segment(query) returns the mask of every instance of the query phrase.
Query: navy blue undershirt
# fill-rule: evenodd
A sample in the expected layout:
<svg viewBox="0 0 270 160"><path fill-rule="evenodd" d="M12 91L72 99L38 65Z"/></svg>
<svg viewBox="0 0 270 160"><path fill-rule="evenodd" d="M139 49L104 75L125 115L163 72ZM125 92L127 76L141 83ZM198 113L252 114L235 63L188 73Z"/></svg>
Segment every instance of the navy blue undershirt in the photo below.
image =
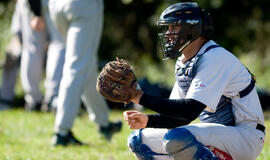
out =
<svg viewBox="0 0 270 160"><path fill-rule="evenodd" d="M145 107L157 112L159 114L156 114L148 115L149 119L147 125L147 127L152 128L173 128L184 125L188 124L192 121L196 119L199 115L206 107L207 106L200 102L193 99L166 99L149 95L145 93L144 93L141 98L139 104L143 105Z"/></svg>
<svg viewBox="0 0 270 160"><path fill-rule="evenodd" d="M35 16L41 16L41 0L28 0L30 7L31 11L33 12Z"/></svg>

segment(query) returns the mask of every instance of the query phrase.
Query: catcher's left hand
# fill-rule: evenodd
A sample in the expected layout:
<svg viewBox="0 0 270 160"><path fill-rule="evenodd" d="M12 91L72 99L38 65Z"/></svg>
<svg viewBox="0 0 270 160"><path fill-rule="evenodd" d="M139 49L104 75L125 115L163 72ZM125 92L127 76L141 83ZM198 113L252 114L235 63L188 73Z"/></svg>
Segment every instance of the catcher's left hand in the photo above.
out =
<svg viewBox="0 0 270 160"><path fill-rule="evenodd" d="M100 94L110 101L115 102L119 102L130 103L132 99L143 93L137 81L132 68L129 64L122 59L120 59L116 58L116 61L113 61L106 64L103 68L100 74L97 79L96 89Z"/></svg>

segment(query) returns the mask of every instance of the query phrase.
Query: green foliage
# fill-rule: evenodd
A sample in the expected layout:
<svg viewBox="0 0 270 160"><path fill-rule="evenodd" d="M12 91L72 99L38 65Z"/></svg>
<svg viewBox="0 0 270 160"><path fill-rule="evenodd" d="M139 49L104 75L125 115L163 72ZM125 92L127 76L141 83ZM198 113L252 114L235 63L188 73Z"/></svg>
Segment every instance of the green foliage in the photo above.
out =
<svg viewBox="0 0 270 160"><path fill-rule="evenodd" d="M178 0L115 0L117 1L104 0L104 24L103 35L99 51L100 68L107 62L113 60L116 56L128 60L137 69L138 77L146 77L152 81L164 83L168 86L172 86L174 67L172 61L162 61L159 44L156 33L156 23L162 11L171 4L179 2ZM258 79L258 84L264 87L270 87L265 80L270 74L269 59L269 54L270 48L268 44L270 43L270 11L267 6L269 6L270 2L266 0L257 1L253 0L249 1L242 0L238 1L214 0L194 0L203 8L204 8L212 14L215 31L213 37L214 40L239 57L246 55L255 54L255 62L250 64L243 62L248 66L254 67L253 64L257 66L253 71ZM2 0L0 3L0 54L1 60L4 56L4 49L10 38L9 28L11 19L15 4L15 0ZM169 77L169 81L165 79Z"/></svg>
<svg viewBox="0 0 270 160"><path fill-rule="evenodd" d="M15 3L11 2L7 4L4 4L0 3L0 31L1 29L0 36L0 54L1 60L4 56L5 47L7 46L7 45L10 39L11 34L10 33L10 26L12 15L14 8L14 4Z"/></svg>
<svg viewBox="0 0 270 160"><path fill-rule="evenodd" d="M261 88L265 88L267 90L270 86L270 81L266 80L270 78L270 65L269 60L270 62L270 58L269 54L264 57L260 56L261 55L254 53L256 52L250 52L248 53L240 56L240 58L244 65L255 75L256 79L256 85ZM269 50L268 53L270 53Z"/></svg>
<svg viewBox="0 0 270 160"><path fill-rule="evenodd" d="M138 1L131 0L111 1L105 0L105 18L104 33L99 53L99 59L106 62L111 60L115 57L125 58L135 66L135 68L140 68L139 76L146 76L150 79L157 79L163 83L165 78L152 78L155 77L171 77L171 73L175 69L171 68L166 72L157 72L153 70L159 70L164 71L166 66L160 55L159 43L157 40L156 30L155 26L161 12L171 4L180 2L176 0L136 0ZM268 61L270 46L269 48L270 38L270 11L267 6L269 6L270 2L266 0L258 1L253 0L249 1L242 0L238 1L214 0L194 0L203 8L204 8L211 13L215 30L214 32L213 39L221 45L238 56L252 53L257 55L256 63L261 66L256 68L255 73L263 77L268 76L269 68L266 64L266 58ZM151 75L147 72L141 73L142 70L146 70L153 73ZM157 68L151 70L150 65ZM269 84L261 84L264 86L269 86ZM257 82L261 83L262 79ZM172 85L170 81L168 85ZM141 66L144 65L145 69ZM159 73L162 75L157 75Z"/></svg>

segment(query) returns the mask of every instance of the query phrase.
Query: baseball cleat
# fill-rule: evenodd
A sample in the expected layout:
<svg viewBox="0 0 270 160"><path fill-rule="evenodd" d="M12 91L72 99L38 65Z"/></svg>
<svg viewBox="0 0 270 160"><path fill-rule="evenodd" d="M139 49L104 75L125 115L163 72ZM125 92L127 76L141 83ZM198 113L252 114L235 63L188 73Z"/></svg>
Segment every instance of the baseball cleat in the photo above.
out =
<svg viewBox="0 0 270 160"><path fill-rule="evenodd" d="M122 122L120 121L116 122L110 122L110 124L106 127L101 127L99 128L99 132L103 135L106 140L110 141L112 137L113 134L121 131L122 126Z"/></svg>
<svg viewBox="0 0 270 160"><path fill-rule="evenodd" d="M75 145L83 145L83 143L74 137L72 132L70 130L67 135L64 136L59 134L54 134L52 141L53 146L60 146Z"/></svg>
<svg viewBox="0 0 270 160"><path fill-rule="evenodd" d="M24 107L26 111L31 111L29 112L34 111L40 111L41 107L41 103L39 102L35 102L37 103L25 103Z"/></svg>

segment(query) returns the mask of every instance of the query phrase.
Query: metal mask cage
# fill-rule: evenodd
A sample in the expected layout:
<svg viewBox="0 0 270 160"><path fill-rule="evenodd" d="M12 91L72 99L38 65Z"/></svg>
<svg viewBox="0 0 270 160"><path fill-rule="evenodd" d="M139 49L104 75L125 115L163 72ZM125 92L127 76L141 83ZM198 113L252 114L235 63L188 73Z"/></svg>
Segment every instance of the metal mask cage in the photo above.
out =
<svg viewBox="0 0 270 160"><path fill-rule="evenodd" d="M174 49L176 44L179 40L179 32L181 31L177 31L175 30L176 26L182 25L179 23L158 23L158 37L160 42L162 54L163 55L163 59L174 58L178 56L179 54L179 52L178 51ZM170 32L167 31L171 30L170 31ZM168 28L171 27L173 28Z"/></svg>

